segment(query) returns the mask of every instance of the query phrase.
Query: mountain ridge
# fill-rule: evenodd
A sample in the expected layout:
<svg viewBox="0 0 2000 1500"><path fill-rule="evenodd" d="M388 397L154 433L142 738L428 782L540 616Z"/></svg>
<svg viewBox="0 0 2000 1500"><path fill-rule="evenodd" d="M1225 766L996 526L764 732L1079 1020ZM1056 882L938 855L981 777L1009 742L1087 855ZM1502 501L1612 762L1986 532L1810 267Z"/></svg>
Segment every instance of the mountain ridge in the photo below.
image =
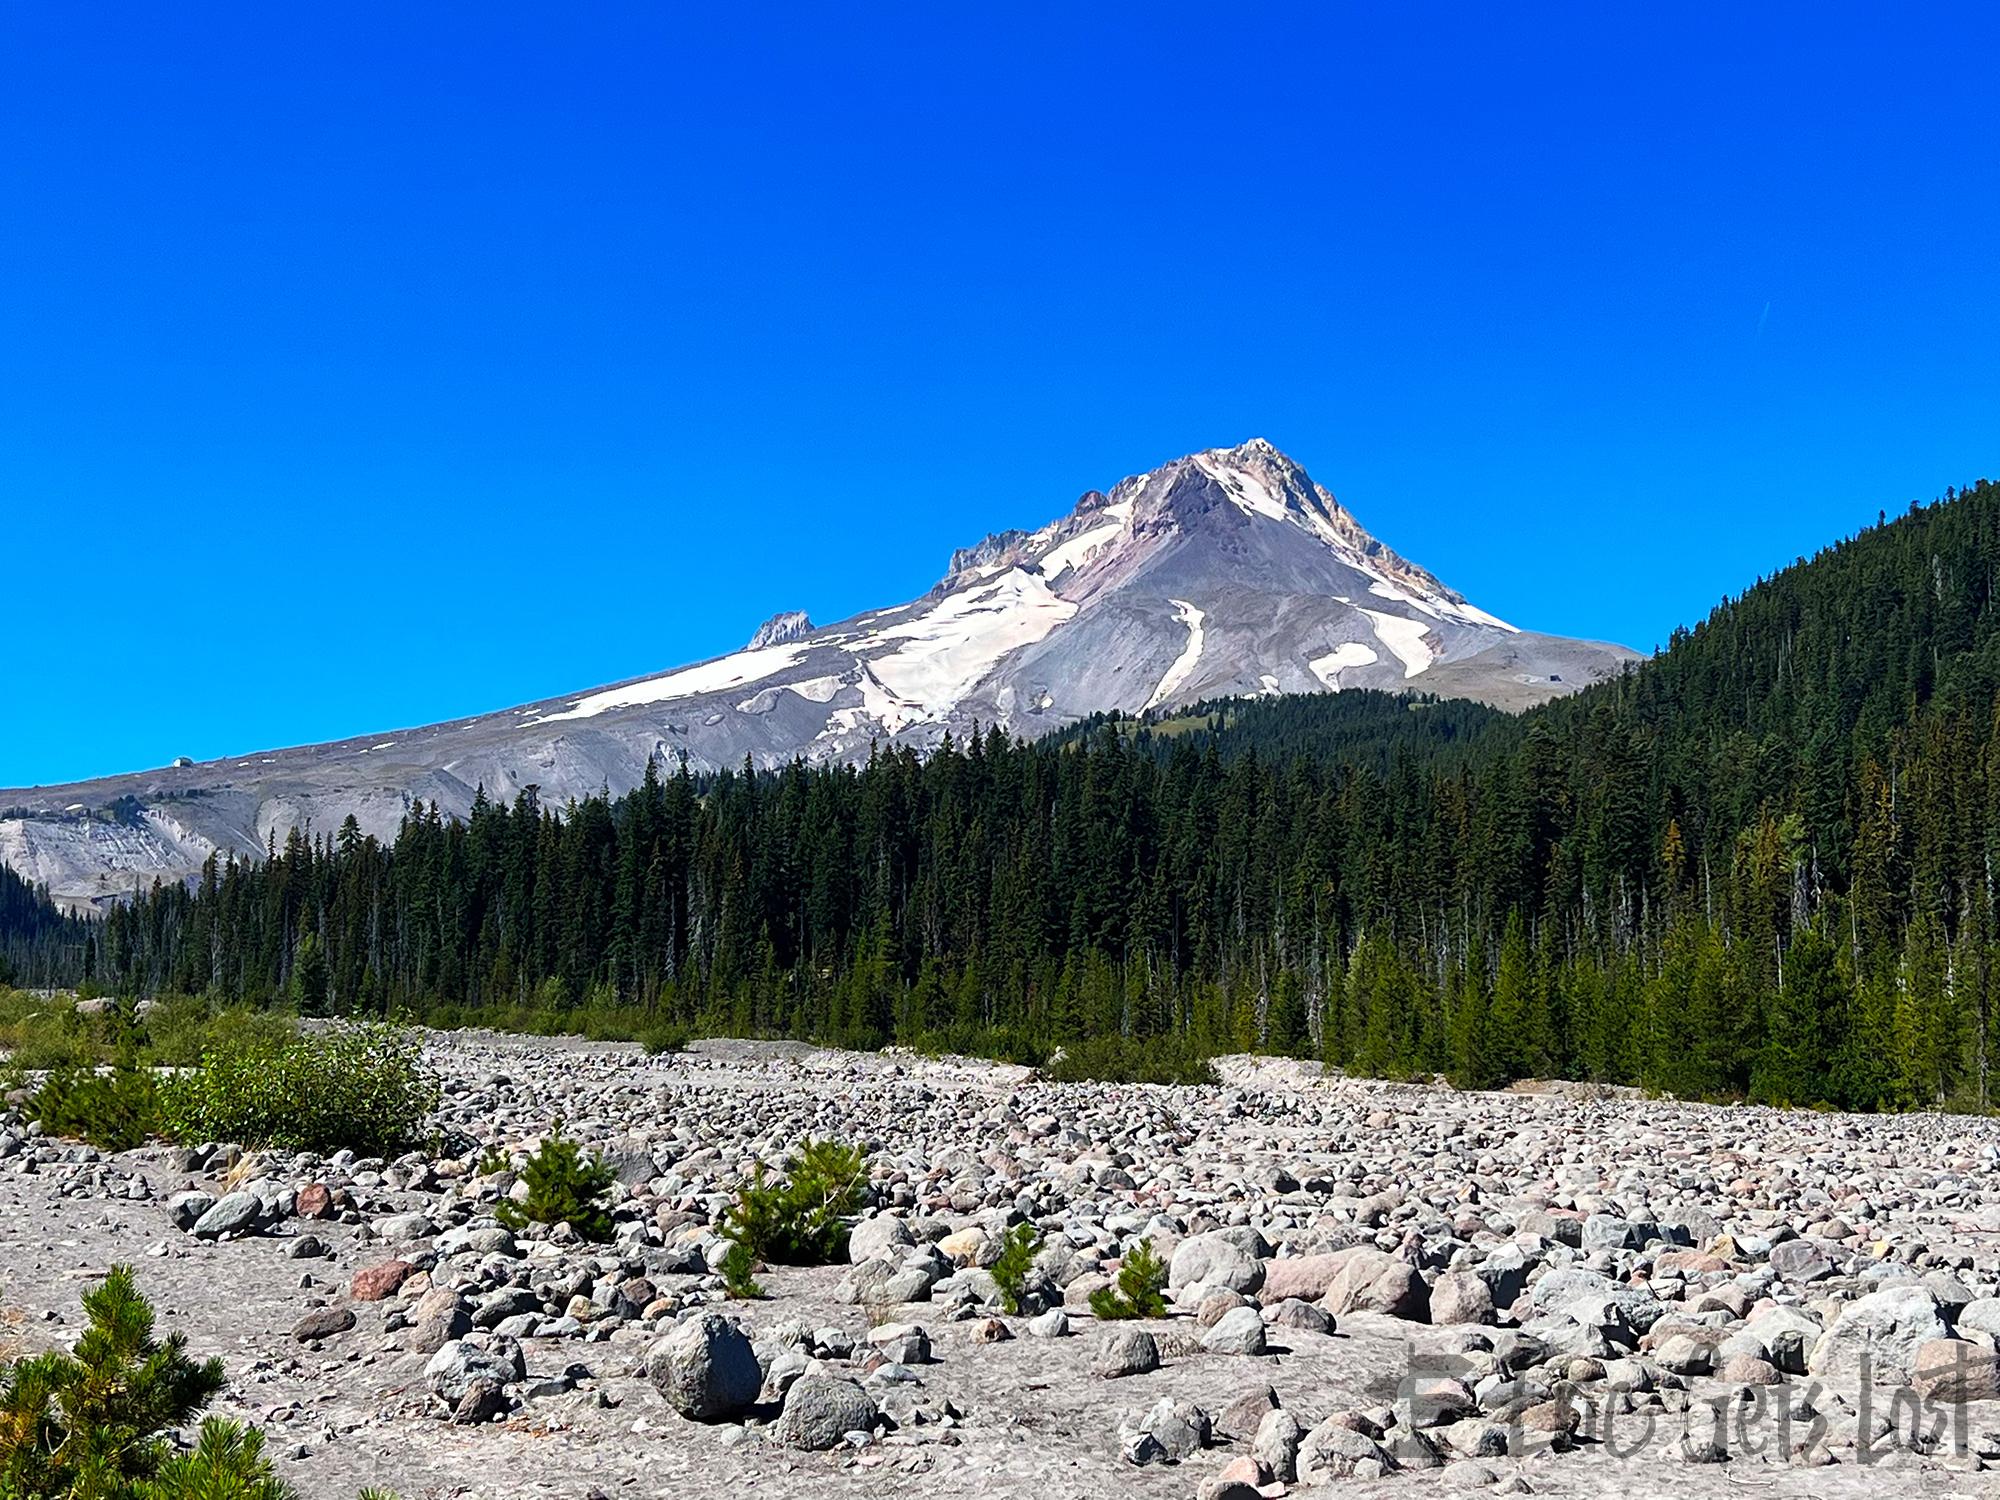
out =
<svg viewBox="0 0 2000 1500"><path fill-rule="evenodd" d="M1262 438L1192 454L1079 497L1068 512L1036 530L1001 530L954 552L941 580L918 599L819 627L796 609L773 615L738 652L581 692L441 723L52 787L0 791L0 859L74 908L122 899L151 878L190 879L212 853L254 858L301 825L331 832L352 816L362 831L388 838L417 801L463 815L478 790L508 800L532 785L550 802L635 786L650 759L697 768L861 760L882 744L925 750L980 723L1032 739L1102 711L1153 712L1216 697L1406 687L1520 709L1618 672L1636 653L1522 630L1488 613L1375 537L1300 466Z"/></svg>

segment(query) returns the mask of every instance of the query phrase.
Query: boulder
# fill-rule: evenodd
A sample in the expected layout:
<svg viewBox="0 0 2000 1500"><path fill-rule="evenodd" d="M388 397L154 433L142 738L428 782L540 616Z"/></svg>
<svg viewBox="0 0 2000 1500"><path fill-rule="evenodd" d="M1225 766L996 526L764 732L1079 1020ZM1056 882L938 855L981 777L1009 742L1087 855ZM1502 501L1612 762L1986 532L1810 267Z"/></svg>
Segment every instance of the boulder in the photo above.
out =
<svg viewBox="0 0 2000 1500"><path fill-rule="evenodd" d="M462 1340L453 1340L439 1348L425 1367L424 1378L429 1389L455 1409L476 1380L490 1380L497 1386L525 1378L525 1365L520 1359L517 1344L510 1352L484 1349Z"/></svg>
<svg viewBox="0 0 2000 1500"><path fill-rule="evenodd" d="M1918 1283L1888 1288L1860 1297L1844 1308L1838 1321L1817 1339L1808 1362L1810 1373L1821 1378L1859 1379L1865 1367L1873 1384L1906 1385L1914 1377L1917 1349L1924 1343L1947 1338L1948 1333L1933 1292Z"/></svg>
<svg viewBox="0 0 2000 1500"><path fill-rule="evenodd" d="M1198 1283L1206 1287L1221 1288L1247 1295L1257 1292L1266 1281L1265 1265L1219 1234L1205 1234L1184 1238L1175 1248L1169 1264L1168 1288L1175 1291Z"/></svg>
<svg viewBox="0 0 2000 1500"><path fill-rule="evenodd" d="M1297 1478L1302 1484L1315 1485L1345 1478L1376 1478L1395 1467L1393 1457L1373 1439L1343 1423L1341 1414L1336 1414L1316 1427L1301 1440L1296 1459Z"/></svg>
<svg viewBox="0 0 2000 1500"><path fill-rule="evenodd" d="M647 1376L678 1412L694 1420L714 1423L740 1414L756 1402L764 1378L748 1339L736 1325L718 1314L710 1313L685 1321L651 1347L647 1357Z"/></svg>
<svg viewBox="0 0 2000 1500"><path fill-rule="evenodd" d="M1099 1339L1092 1363L1093 1373L1102 1378L1118 1378L1147 1373L1159 1367L1160 1359L1157 1345L1152 1335L1144 1330L1126 1327L1108 1329Z"/></svg>
<svg viewBox="0 0 2000 1500"><path fill-rule="evenodd" d="M1269 1413L1281 1407L1275 1387L1263 1384L1230 1401L1213 1423L1214 1431L1222 1437L1232 1440L1249 1440Z"/></svg>
<svg viewBox="0 0 2000 1500"><path fill-rule="evenodd" d="M356 1301L380 1301L395 1293L415 1270L413 1263L399 1259L391 1259L356 1271L350 1284L350 1297Z"/></svg>
<svg viewBox="0 0 2000 1500"><path fill-rule="evenodd" d="M1203 1351L1214 1354L1249 1356L1264 1354L1267 1342L1264 1323L1257 1309L1245 1306L1231 1309L1202 1334L1200 1342Z"/></svg>
<svg viewBox="0 0 2000 1500"><path fill-rule="evenodd" d="M1794 1239L1774 1245L1769 1253L1769 1264L1775 1272L1789 1282L1804 1284L1820 1280L1834 1274L1834 1266L1817 1241L1809 1239Z"/></svg>
<svg viewBox="0 0 2000 1500"><path fill-rule="evenodd" d="M1270 1412L1261 1420L1251 1443L1251 1456L1280 1482L1291 1483L1297 1479L1297 1459L1304 1435L1304 1429L1294 1414L1281 1408Z"/></svg>
<svg viewBox="0 0 2000 1500"><path fill-rule="evenodd" d="M435 1225L426 1213L412 1212L389 1216L377 1221L374 1227L377 1237L392 1244L408 1243L429 1238L435 1233Z"/></svg>
<svg viewBox="0 0 2000 1500"><path fill-rule="evenodd" d="M1913 1362L1913 1383L1923 1400L1953 1405L2000 1399L2000 1356L1978 1344L1956 1339L1933 1339L1918 1345Z"/></svg>
<svg viewBox="0 0 2000 1500"><path fill-rule="evenodd" d="M1269 1305L1289 1299L1317 1301L1324 1296L1345 1263L1346 1251L1274 1259L1264 1265L1264 1280L1259 1290L1260 1300Z"/></svg>
<svg viewBox="0 0 2000 1500"><path fill-rule="evenodd" d="M811 1451L827 1451L839 1445L847 1432L871 1432L879 1415L875 1402L858 1383L830 1375L808 1373L792 1381L785 1394L782 1410L774 1429L777 1439L786 1446Z"/></svg>
<svg viewBox="0 0 2000 1500"><path fill-rule="evenodd" d="M357 1320L352 1310L345 1307L322 1307L310 1311L294 1326L292 1337L302 1343L326 1338L353 1328Z"/></svg>
<svg viewBox="0 0 2000 1500"><path fill-rule="evenodd" d="M1429 1290L1413 1266L1378 1250L1366 1246L1335 1253L1346 1258L1322 1300L1322 1305L1336 1316L1356 1311L1382 1313L1410 1321L1429 1322Z"/></svg>
<svg viewBox="0 0 2000 1500"><path fill-rule="evenodd" d="M241 1233L255 1225L264 1214L263 1201L253 1192L240 1191L226 1194L205 1211L191 1227L190 1232L198 1238L216 1238L226 1233Z"/></svg>
<svg viewBox="0 0 2000 1500"><path fill-rule="evenodd" d="M508 1403L502 1384L490 1378L480 1377L472 1380L456 1404L452 1416L453 1423L459 1425L474 1425L490 1421L508 1411Z"/></svg>
<svg viewBox="0 0 2000 1500"><path fill-rule="evenodd" d="M310 1220L321 1221L332 1219L337 1214L331 1190L324 1183L312 1182L300 1188L295 1203L295 1212L298 1217Z"/></svg>
<svg viewBox="0 0 2000 1500"><path fill-rule="evenodd" d="M212 1209L217 1201L215 1195L204 1191L192 1189L171 1195L164 1205L168 1220L175 1229L190 1233L199 1221Z"/></svg>
<svg viewBox="0 0 2000 1500"><path fill-rule="evenodd" d="M915 1244L907 1223L903 1218L885 1214L861 1221L850 1232L848 1242L848 1260L855 1265L874 1258L892 1262L899 1259L901 1252Z"/></svg>
<svg viewBox="0 0 2000 1500"><path fill-rule="evenodd" d="M1211 1420L1203 1409L1191 1403L1164 1396L1142 1418L1138 1430L1159 1444L1166 1461L1178 1463L1192 1456L1208 1446L1211 1438Z"/></svg>
<svg viewBox="0 0 2000 1500"><path fill-rule="evenodd" d="M1497 1321L1494 1297L1486 1280L1472 1272L1447 1272L1440 1275L1430 1289L1429 1320L1435 1324L1473 1324L1490 1325Z"/></svg>
<svg viewBox="0 0 2000 1500"><path fill-rule="evenodd" d="M1288 1298L1269 1309L1269 1319L1271 1326L1298 1332L1329 1335L1335 1331L1335 1319L1321 1307L1313 1303L1294 1298Z"/></svg>

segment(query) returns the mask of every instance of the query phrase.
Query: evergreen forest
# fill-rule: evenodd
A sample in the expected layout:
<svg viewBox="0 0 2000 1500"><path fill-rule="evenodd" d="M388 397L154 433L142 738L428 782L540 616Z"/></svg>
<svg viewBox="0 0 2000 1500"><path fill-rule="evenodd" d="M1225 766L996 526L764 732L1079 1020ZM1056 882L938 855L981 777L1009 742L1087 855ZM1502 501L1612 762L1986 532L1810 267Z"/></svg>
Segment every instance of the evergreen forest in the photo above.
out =
<svg viewBox="0 0 2000 1500"><path fill-rule="evenodd" d="M2000 950L1994 871L2000 813L2000 488L1984 482L1872 528L1756 584L1622 677L1522 714L1373 692L1207 704L1157 723L1106 717L1034 744L989 731L931 752L883 751L861 766L746 768L707 776L656 764L632 793L564 806L479 800L463 822L418 804L389 844L345 828L295 833L260 861L226 861L85 924L0 872L0 950L19 973L126 994L194 993L315 1013L406 1013L438 1023L615 1009L714 1032L944 1048L1029 1059L1097 1038L1202 1054L1247 1050L1320 1056L1354 1071L1491 1086L1529 1075L1633 1084L1678 1095L1862 1108L1985 1107Z"/></svg>

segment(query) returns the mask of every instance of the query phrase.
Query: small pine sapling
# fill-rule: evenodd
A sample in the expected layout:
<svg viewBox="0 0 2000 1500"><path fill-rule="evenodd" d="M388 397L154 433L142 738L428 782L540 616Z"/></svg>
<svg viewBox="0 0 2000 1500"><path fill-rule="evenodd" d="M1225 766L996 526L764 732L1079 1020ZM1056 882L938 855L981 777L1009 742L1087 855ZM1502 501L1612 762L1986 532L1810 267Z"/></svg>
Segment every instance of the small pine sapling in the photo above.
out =
<svg viewBox="0 0 2000 1500"><path fill-rule="evenodd" d="M1034 1257L1040 1247L1041 1237L1029 1224L1016 1225L1003 1239L1001 1252L990 1272L1000 1290L1003 1308L1008 1314L1017 1315L1021 1312L1021 1299L1027 1277L1033 1266Z"/></svg>
<svg viewBox="0 0 2000 1500"><path fill-rule="evenodd" d="M735 1300L746 1300L761 1297L763 1292L753 1275L757 1262L755 1254L742 1241L732 1240L719 1265L719 1270L724 1280L726 1296Z"/></svg>
<svg viewBox="0 0 2000 1500"><path fill-rule="evenodd" d="M227 1382L220 1358L198 1363L187 1355L184 1334L154 1339L154 1310L136 1290L130 1266L114 1266L103 1283L82 1299L90 1322L72 1354L56 1349L0 1369L0 1495L34 1498L131 1494L158 1474L172 1452L162 1432L188 1422Z"/></svg>
<svg viewBox="0 0 2000 1500"><path fill-rule="evenodd" d="M561 1135L562 1120L554 1121L550 1133L524 1167L521 1176L529 1191L523 1202L502 1201L494 1215L503 1227L518 1231L531 1222L552 1225L567 1222L583 1240L609 1242L614 1234L611 1216L603 1201L615 1180L615 1173L596 1156L585 1158L580 1144Z"/></svg>
<svg viewBox="0 0 2000 1500"><path fill-rule="evenodd" d="M1167 1265L1153 1252L1149 1238L1143 1239L1124 1255L1118 1275L1118 1289L1101 1288L1090 1295L1090 1309L1097 1318L1107 1320L1165 1317L1166 1309L1162 1293L1167 1281Z"/></svg>

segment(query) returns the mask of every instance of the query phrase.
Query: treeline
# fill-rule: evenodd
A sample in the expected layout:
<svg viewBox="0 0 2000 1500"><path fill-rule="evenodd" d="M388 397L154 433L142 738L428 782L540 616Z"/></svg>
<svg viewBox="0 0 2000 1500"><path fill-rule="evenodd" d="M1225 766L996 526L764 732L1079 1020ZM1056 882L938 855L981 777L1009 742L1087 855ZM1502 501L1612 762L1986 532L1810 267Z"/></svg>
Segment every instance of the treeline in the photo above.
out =
<svg viewBox="0 0 2000 1500"><path fill-rule="evenodd" d="M65 916L54 904L45 888L30 883L5 866L0 864L0 985L17 985L31 988L73 983L85 963L91 936L89 924L83 919Z"/></svg>
<svg viewBox="0 0 2000 1500"><path fill-rule="evenodd" d="M93 977L123 990L189 989L347 1012L406 1008L447 1019L488 1007L627 1006L694 1025L873 1045L892 1040L1022 1055L1096 1035L1317 1054L1371 1073L1440 1072L1483 1085L1531 1074L1638 1083L1684 1095L1875 1107L1984 1102L1996 942L1993 871L2000 793L1999 490L1984 484L1870 531L1756 586L1626 677L1517 718L1361 695L1260 704L1171 733L1106 724L1065 742L1023 746L994 733L931 755L881 754L865 766L649 777L631 796L554 808L480 803L462 825L420 808L389 847L356 832L294 837L261 865L226 865L112 914L92 937ZM1311 750L1310 724L1333 714L1342 748Z"/></svg>

